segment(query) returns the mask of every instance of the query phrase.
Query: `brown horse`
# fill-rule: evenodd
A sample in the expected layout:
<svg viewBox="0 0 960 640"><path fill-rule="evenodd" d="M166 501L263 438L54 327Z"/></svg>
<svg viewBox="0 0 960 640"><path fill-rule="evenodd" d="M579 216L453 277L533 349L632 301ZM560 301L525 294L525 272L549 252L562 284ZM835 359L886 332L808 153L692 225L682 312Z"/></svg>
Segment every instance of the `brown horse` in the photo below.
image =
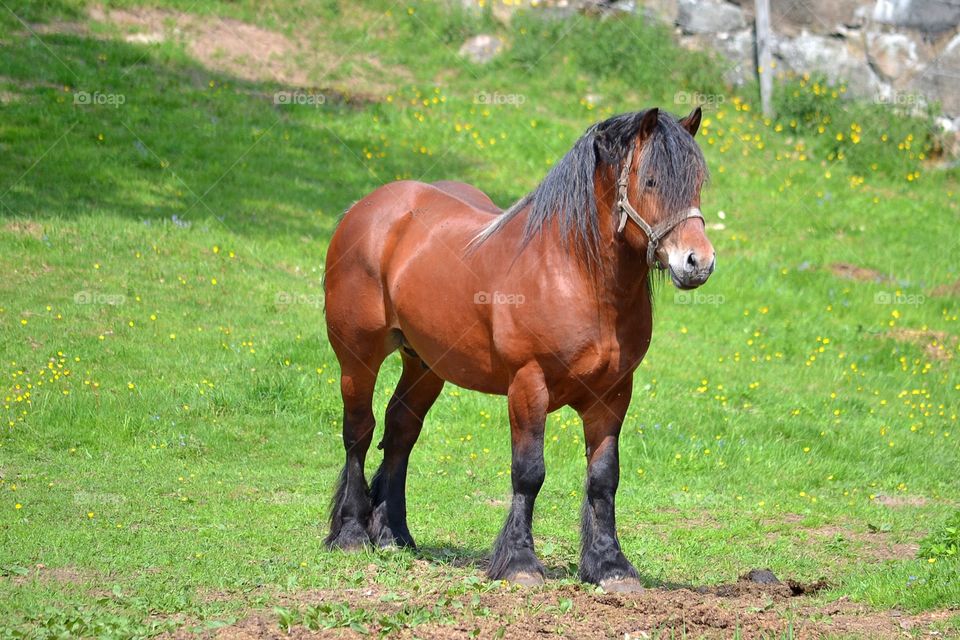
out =
<svg viewBox="0 0 960 640"><path fill-rule="evenodd" d="M681 120L654 109L612 117L591 127L532 192L502 214L485 194L464 183L399 181L379 188L349 208L333 235L327 255L325 285L328 335L341 367L345 463L333 500L328 547L353 548L369 544L415 546L406 522L405 486L408 460L427 413L447 381L464 388L507 396L512 438L512 505L493 552L488 576L524 583L541 583L545 571L535 555L531 528L535 499L545 478L543 452L546 415L568 405L582 416L588 466L582 520L580 578L614 591L639 589L637 572L621 551L615 527L615 495L619 481L618 438L632 394L632 375L649 347L652 329L651 268L667 268L676 287L693 288L703 284L714 269L714 253L699 210L701 186L708 176L703 156L694 139L701 117L699 108ZM386 356L399 348L404 368L385 414L384 458L368 489L364 473L365 458L375 429L372 401L377 374Z"/></svg>

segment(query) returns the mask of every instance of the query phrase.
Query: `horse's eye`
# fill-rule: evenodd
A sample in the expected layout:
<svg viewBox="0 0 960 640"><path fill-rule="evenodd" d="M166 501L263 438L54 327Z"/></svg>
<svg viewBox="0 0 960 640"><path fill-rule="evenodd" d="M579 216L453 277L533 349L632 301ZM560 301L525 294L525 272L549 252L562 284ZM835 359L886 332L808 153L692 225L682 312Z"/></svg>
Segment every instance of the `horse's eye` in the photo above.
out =
<svg viewBox="0 0 960 640"><path fill-rule="evenodd" d="M655 187L656 185L656 180L653 178L648 178L646 181L646 187L651 189Z"/></svg>

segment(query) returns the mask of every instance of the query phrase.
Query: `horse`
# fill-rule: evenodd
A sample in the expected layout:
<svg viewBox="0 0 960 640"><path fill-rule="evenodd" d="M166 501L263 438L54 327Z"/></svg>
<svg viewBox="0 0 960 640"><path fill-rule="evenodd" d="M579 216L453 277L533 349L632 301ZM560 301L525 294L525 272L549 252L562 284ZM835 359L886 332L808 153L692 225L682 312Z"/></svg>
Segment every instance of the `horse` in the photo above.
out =
<svg viewBox="0 0 960 640"><path fill-rule="evenodd" d="M534 190L503 212L478 188L459 182L394 181L377 189L348 208L332 236L327 253L324 284L328 338L340 365L345 461L333 496L326 547L336 549L381 546L416 547L408 527L405 489L409 458L429 411L447 382L466 389L507 396L512 448L512 502L486 571L489 578L529 585L544 583L545 569L535 554L532 526L535 500L545 479L544 438L546 415L568 405L582 418L587 466L581 522L580 579L612 591L636 591L642 588L637 571L622 552L615 524L615 496L619 482L618 439L631 398L634 372L649 348L652 332L652 293L656 270L668 272L675 287L688 290L702 285L714 270L715 256L700 209L700 194L709 172L695 137L702 117L699 107L681 119L655 108L615 116L590 126ZM399 350L403 369L385 413L381 464L368 486L363 467L376 425L371 402L382 361Z"/></svg>

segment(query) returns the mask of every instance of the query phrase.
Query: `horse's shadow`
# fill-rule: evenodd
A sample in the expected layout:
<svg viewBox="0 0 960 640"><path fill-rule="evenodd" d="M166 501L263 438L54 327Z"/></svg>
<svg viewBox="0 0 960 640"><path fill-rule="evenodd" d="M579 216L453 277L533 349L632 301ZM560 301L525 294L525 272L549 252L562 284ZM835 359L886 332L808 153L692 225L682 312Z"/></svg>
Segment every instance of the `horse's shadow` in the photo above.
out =
<svg viewBox="0 0 960 640"><path fill-rule="evenodd" d="M446 566L458 568L472 568L477 570L484 571L489 567L490 551L486 549L479 549L454 545L445 546L417 546L413 552L416 558L437 566Z"/></svg>
<svg viewBox="0 0 960 640"><path fill-rule="evenodd" d="M479 549L454 545L446 546L418 546L414 552L417 559L422 560L439 567L451 567L463 569L472 569L485 574L490 565L490 549ZM577 564L573 563L560 564L543 561L547 580L578 580ZM650 581L640 578L645 584Z"/></svg>

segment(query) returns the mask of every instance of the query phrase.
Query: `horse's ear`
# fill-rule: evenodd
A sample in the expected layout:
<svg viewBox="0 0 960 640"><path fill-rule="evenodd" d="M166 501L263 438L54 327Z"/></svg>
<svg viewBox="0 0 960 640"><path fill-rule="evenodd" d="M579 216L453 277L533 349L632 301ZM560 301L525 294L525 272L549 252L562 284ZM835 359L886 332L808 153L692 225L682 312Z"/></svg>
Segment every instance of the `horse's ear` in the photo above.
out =
<svg viewBox="0 0 960 640"><path fill-rule="evenodd" d="M689 115L679 121L680 125L693 136L695 136L699 129L701 123L702 111L700 106L697 106Z"/></svg>
<svg viewBox="0 0 960 640"><path fill-rule="evenodd" d="M642 118L637 132L638 136L641 140L647 139L655 130L658 122L659 114L659 109L655 107L650 109L645 112Z"/></svg>
<svg viewBox="0 0 960 640"><path fill-rule="evenodd" d="M600 161L607 164L611 164L616 161L615 142L610 139L610 135L601 125L597 130L594 140L594 147L596 155Z"/></svg>

